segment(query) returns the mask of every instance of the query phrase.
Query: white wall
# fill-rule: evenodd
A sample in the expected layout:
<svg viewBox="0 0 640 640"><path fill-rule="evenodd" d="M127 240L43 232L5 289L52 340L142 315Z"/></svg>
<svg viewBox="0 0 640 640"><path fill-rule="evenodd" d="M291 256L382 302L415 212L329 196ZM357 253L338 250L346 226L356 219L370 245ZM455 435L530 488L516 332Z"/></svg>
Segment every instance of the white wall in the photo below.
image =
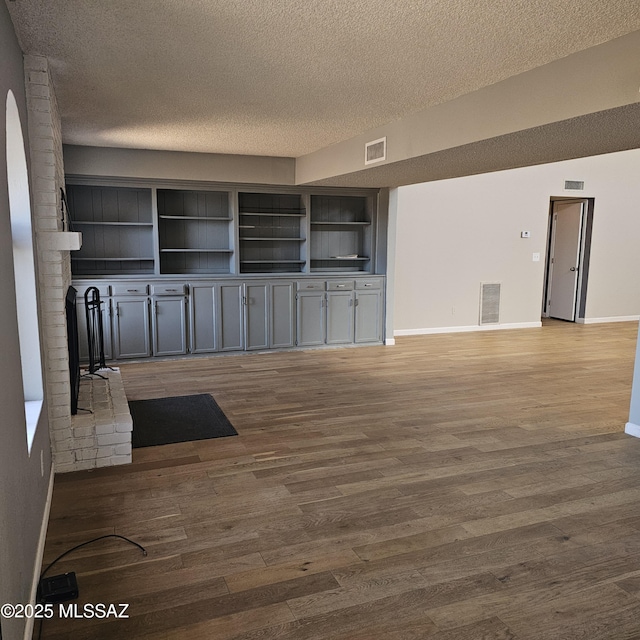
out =
<svg viewBox="0 0 640 640"><path fill-rule="evenodd" d="M640 315L640 261L636 244L640 236L640 149L623 152L544 165L403 187L397 193L397 214L396 265L394 283L394 333L398 335L478 326L480 281L498 281L502 283L501 325L530 326L540 322L550 197L576 197L596 198L585 321L599 321L606 318L636 317ZM585 182L584 192L564 191L564 180L580 180ZM541 262L532 262L532 252L541 252ZM523 240L519 233L524 230L530 231L531 237Z"/></svg>
<svg viewBox="0 0 640 640"><path fill-rule="evenodd" d="M0 353L3 357L0 372L0 602L28 604L34 595L34 583L40 572L40 562L47 517L51 461L48 417L42 411L30 452L28 447L25 423L25 408L14 272L9 191L8 187L6 154L7 144L6 100L10 90L15 97L22 128L22 137L27 148L29 143L27 128L28 120L24 76L23 55L13 29L6 5L0 1L0 275ZM34 619L0 618L1 635L6 640L13 640L31 636L29 631ZM26 147L28 171L32 169ZM45 395L45 407L51 399ZM30 210L34 211L33 197Z"/></svg>

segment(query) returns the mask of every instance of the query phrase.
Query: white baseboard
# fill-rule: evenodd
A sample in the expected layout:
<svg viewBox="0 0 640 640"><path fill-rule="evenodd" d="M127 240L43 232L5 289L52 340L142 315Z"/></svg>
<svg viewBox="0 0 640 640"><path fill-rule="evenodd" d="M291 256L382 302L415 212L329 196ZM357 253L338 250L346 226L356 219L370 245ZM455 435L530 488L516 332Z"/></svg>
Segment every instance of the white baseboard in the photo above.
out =
<svg viewBox="0 0 640 640"><path fill-rule="evenodd" d="M443 327L397 330L394 331L394 336L405 336L420 335L448 333L471 332L510 329L537 328L541 327L543 323L539 322L513 323L508 323L492 325L477 325L461 326Z"/></svg>
<svg viewBox="0 0 640 640"><path fill-rule="evenodd" d="M384 343L385 343L386 346L394 346L396 341L395 342L395 338L387 338Z"/></svg>
<svg viewBox="0 0 640 640"><path fill-rule="evenodd" d="M42 562L43 558L51 506L55 474L53 460L51 466L47 495L40 532L39 540L35 558L30 601L31 604L35 605L38 586L42 569ZM24 640L31 640L33 635L34 623L34 616L27 618L24 636Z"/></svg>
<svg viewBox="0 0 640 640"><path fill-rule="evenodd" d="M630 316L619 316L611 317L591 318L587 318L580 320L585 324L609 323L620 322L627 322L638 321L640 320L640 316L636 315Z"/></svg>
<svg viewBox="0 0 640 640"><path fill-rule="evenodd" d="M625 433L634 437L639 438L640 438L640 425L637 425L630 422L627 422L625 428Z"/></svg>

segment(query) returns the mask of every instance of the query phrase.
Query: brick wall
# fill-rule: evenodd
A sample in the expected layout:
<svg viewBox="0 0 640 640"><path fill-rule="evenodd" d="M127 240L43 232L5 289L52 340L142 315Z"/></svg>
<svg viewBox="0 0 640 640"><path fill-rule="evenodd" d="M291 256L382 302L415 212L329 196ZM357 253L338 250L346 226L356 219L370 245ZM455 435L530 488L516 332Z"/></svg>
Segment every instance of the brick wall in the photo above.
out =
<svg viewBox="0 0 640 640"><path fill-rule="evenodd" d="M47 59L41 56L26 55L24 59L28 115L33 213L33 224L36 234L36 266L39 280L40 328L43 351L44 377L54 463L57 472L70 471L131 461L130 424L121 414L124 410L119 395L116 403L119 417L113 421L113 434L119 426L125 433L117 435L118 445L106 450L101 444L95 421L91 421L92 430L78 424L79 416L72 418L70 411L70 391L65 302L66 293L71 282L70 250L55 248L67 243L54 241L62 238L61 190L64 186L64 169L62 145L61 123ZM109 384L120 392L121 384L115 380ZM89 381L83 381L81 385L94 385Z"/></svg>

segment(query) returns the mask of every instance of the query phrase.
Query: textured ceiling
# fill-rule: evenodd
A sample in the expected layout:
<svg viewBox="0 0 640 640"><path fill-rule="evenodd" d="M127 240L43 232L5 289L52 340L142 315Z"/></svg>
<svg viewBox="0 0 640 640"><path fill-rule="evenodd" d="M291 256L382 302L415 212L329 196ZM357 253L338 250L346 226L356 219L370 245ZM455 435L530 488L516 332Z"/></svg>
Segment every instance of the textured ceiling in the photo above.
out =
<svg viewBox="0 0 640 640"><path fill-rule="evenodd" d="M49 57L62 119L64 140L70 144L296 157L351 137L411 113L448 100L640 28L639 0L192 0L107 0L6 0L24 51Z"/></svg>

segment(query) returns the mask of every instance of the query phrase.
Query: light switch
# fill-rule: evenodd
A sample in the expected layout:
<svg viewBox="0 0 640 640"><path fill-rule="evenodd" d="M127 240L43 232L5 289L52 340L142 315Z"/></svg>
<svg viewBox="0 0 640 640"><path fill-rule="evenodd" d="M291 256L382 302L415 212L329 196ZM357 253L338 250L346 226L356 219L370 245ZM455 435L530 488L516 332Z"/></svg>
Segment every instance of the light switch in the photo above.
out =
<svg viewBox="0 0 640 640"><path fill-rule="evenodd" d="M530 236L530 231L521 231L521 238L529 238Z"/></svg>
<svg viewBox="0 0 640 640"><path fill-rule="evenodd" d="M539 262L540 260L540 253L534 252L532 255L532 261L535 262Z"/></svg>

